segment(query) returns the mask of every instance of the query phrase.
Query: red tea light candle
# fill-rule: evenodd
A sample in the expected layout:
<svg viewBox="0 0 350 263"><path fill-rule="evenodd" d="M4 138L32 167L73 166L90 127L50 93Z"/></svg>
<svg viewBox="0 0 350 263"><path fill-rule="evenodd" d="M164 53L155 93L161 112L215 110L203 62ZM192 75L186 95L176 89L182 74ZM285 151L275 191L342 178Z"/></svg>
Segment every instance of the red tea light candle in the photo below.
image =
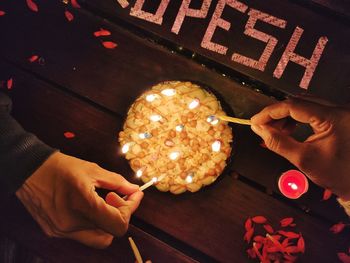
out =
<svg viewBox="0 0 350 263"><path fill-rule="evenodd" d="M291 170L284 172L280 177L278 181L278 186L282 194L288 198L292 199L296 199L308 191L308 181L305 175L299 171L297 170Z"/></svg>

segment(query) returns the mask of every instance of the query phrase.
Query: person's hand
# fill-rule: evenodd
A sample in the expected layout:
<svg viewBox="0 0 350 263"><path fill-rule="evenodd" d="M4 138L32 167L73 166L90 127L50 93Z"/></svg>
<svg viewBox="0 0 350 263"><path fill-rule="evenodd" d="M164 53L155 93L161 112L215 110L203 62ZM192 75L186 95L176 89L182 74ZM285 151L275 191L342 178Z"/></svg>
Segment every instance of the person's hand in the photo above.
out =
<svg viewBox="0 0 350 263"><path fill-rule="evenodd" d="M120 175L103 169L96 164L85 161L57 152L52 155L41 167L30 176L16 193L17 196L21 201L29 212L48 236L70 238L78 241L86 245L97 248L104 248L111 244L114 236L122 236L127 230L130 217L139 205L143 195L138 186L130 183ZM96 193L95 188L102 188L112 190L107 195L105 200ZM124 195L129 195L126 201L114 192Z"/></svg>
<svg viewBox="0 0 350 263"><path fill-rule="evenodd" d="M350 200L350 111L348 108L325 105L309 101L293 99L274 104L267 107L251 118L252 124L251 129L262 138L269 149L284 157L306 174L312 181L321 186L330 190L337 195L345 200ZM287 118L291 118L299 122L309 124L315 133L310 136L303 142L297 141L290 136L291 129L284 129L283 121L285 122Z"/></svg>

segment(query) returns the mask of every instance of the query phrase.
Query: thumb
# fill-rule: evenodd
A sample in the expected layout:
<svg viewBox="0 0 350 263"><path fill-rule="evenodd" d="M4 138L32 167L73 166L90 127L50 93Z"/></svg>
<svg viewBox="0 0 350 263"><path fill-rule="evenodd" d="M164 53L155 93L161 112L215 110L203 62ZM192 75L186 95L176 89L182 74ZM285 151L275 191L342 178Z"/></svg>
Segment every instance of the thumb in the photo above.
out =
<svg viewBox="0 0 350 263"><path fill-rule="evenodd" d="M285 158L293 164L297 166L299 165L302 156L305 148L304 144L297 141L291 137L272 127L267 125L251 125L251 129L264 140L266 147L272 151L280 155Z"/></svg>

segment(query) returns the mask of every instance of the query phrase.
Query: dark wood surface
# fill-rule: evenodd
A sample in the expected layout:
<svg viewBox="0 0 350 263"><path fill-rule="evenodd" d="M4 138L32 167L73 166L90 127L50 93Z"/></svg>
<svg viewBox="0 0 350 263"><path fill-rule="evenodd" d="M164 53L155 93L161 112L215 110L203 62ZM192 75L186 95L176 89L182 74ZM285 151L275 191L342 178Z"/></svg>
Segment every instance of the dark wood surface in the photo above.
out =
<svg viewBox="0 0 350 263"><path fill-rule="evenodd" d="M66 21L63 14L66 7L63 3L40 2L40 10L37 14L29 11L25 4L14 5L9 2L3 5L7 12L0 22L1 33L6 37L1 43L0 81L13 77L14 85L11 95L14 101L14 115L26 129L38 135L42 140L66 153L99 163L103 167L124 174L128 179L135 181L127 162L118 154L117 134L121 127L126 111L135 98L154 83L171 79L187 79L203 83L214 89L239 117L249 117L275 100L201 65L197 62L146 39L143 34L138 33L121 23L115 24L104 20L89 11L73 9L75 19L71 22ZM298 231L302 232L307 243L307 253L301 257L300 262L336 262L336 252L346 250L349 239L346 234L334 236L327 229L334 223L347 218L334 199L321 203L322 189L314 187L301 199L291 202L280 196L275 183L280 173L292 167L289 163L260 146L260 140L246 127L235 127L235 137L237 141L233 164L217 183L197 193L177 196L148 189L141 206L134 216L130 234L137 238L143 254L155 262L184 262L191 261L250 262L245 253L246 246L242 239L244 232L243 224L247 217L260 214L266 215L276 227L280 219L287 216L295 216ZM71 255L72 262L82 261L87 262L122 260L132 263L132 256L125 239L115 241L109 250L96 251L66 240L47 240L19 206L14 204L10 209L11 213L23 215L23 221L11 221L11 216L3 218L2 231L41 256L55 262L62 262L62 255ZM108 39L119 44L115 50L104 49L100 41L91 34L101 27L111 30L112 34ZM42 63L29 63L27 58L36 53L43 58ZM72 131L77 135L72 141L63 137L64 131ZM345 57L349 49L336 50ZM344 31L341 27L339 32L332 32L337 36ZM191 41L187 39L188 48L192 48ZM268 85L268 80L258 79ZM272 197L265 192L274 192ZM21 228L15 229L16 224L20 224ZM105 1L108 5L114 1ZM344 90L345 97L349 94ZM235 174L239 174L237 181Z"/></svg>
<svg viewBox="0 0 350 263"><path fill-rule="evenodd" d="M348 77L350 67L348 58L349 54L348 44L350 37L348 22L339 20L333 16L321 15L312 10L312 6L300 4L308 1L301 1L273 0L268 2L256 0L239 1L250 7L287 21L287 25L285 29L278 28L258 21L256 28L273 36L279 41L267 64L264 72L254 69L232 61L231 56L235 52L257 60L265 47L265 43L242 34L248 18L247 12L243 13L226 6L222 17L232 25L228 31L218 28L215 32L212 42L228 47L227 54L223 55L201 47L201 42L218 1L212 1L206 19L186 17L178 34L171 31L179 9L181 1L170 1L163 18L163 22L161 25L149 22L129 14L136 1L131 0L129 7L123 8L115 1L86 0L86 5L94 12L100 11L101 15L107 16L112 20L130 27L135 26L148 34L152 34L162 43L168 44L172 42L171 48L176 51L179 47L184 47L191 53L202 55L206 65L219 68L227 74L243 79L246 83L259 86L263 89L272 89L294 94L308 92L339 103L348 103L350 98L348 91L349 86ZM274 78L273 73L287 45L296 26L303 28L304 32L295 51L295 52L309 59L320 36L326 36L329 40L313 76L308 90L302 89L298 86L305 69L291 62L287 67L281 79ZM146 1L143 10L153 12L159 6L159 1ZM193 8L200 8L201 1L191 1L197 3ZM337 4L344 9L348 5L345 0L343 5ZM335 6L331 3L323 4L329 6Z"/></svg>

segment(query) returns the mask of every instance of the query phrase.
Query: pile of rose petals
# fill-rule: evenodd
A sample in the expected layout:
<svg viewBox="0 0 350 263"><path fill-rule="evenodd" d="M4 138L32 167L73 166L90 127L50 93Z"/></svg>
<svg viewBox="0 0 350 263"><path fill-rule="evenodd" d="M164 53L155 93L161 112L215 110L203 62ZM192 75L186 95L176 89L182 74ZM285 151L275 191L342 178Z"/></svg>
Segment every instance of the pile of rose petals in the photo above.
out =
<svg viewBox="0 0 350 263"><path fill-rule="evenodd" d="M300 254L305 252L305 243L301 233L297 233L289 230L295 227L294 219L290 217L282 219L280 222L281 229L275 231L264 216L255 216L247 219L245 223L245 228L246 232L244 236L244 239L251 247L247 249L248 256L253 259L256 259L263 263L274 262L295 262Z"/></svg>

